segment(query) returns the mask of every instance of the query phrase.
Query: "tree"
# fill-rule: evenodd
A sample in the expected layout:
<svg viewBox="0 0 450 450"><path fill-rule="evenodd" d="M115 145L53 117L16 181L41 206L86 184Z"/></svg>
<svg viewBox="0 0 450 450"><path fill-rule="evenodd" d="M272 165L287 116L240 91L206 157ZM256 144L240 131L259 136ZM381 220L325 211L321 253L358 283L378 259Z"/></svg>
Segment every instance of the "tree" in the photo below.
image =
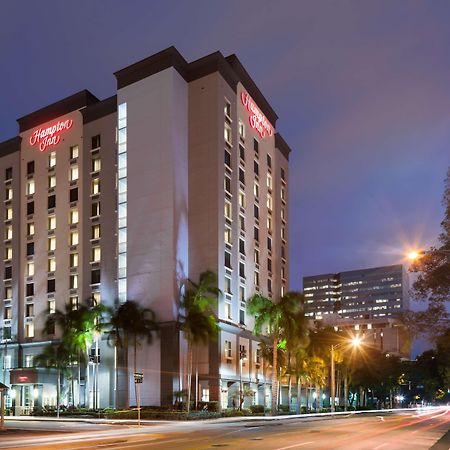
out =
<svg viewBox="0 0 450 450"><path fill-rule="evenodd" d="M133 347L133 367L135 374L137 371L137 348L139 344L138 338L146 338L148 344L152 344L154 335L160 329L154 311L148 308L141 307L137 302L129 300L109 310L110 316L109 323L105 325L108 330L108 343L110 343L124 352L124 363L128 368L128 351L131 344ZM116 363L116 385L118 378L118 367ZM117 396L118 392L116 389L116 408L118 404ZM137 402L137 394L135 391L135 398ZM129 399L127 405L129 408Z"/></svg>
<svg viewBox="0 0 450 450"><path fill-rule="evenodd" d="M51 344L45 347L42 352L33 359L37 367L38 366L45 367L49 369L52 368L56 369L57 374L56 395L57 393L56 400L57 406L56 410L58 419L60 414L60 399L61 379L61 375L66 373L72 360L72 351L63 341L56 345Z"/></svg>
<svg viewBox="0 0 450 450"><path fill-rule="evenodd" d="M272 300L259 294L255 294L247 301L247 312L255 317L254 334L259 335L263 334L265 330L264 328L268 326L268 332L272 342L273 359L272 360L272 415L277 414L278 396L278 383L279 373L277 348L282 341L293 342L297 338L294 338L299 332L302 322L298 323L303 313L304 296L296 292L288 292L277 302L272 302ZM304 332L307 333L307 328Z"/></svg>
<svg viewBox="0 0 450 450"><path fill-rule="evenodd" d="M193 358L193 350L196 345L200 343L207 344L212 340L217 339L219 330L218 319L216 314L217 308L218 297L221 293L217 281L217 275L211 271L206 271L200 274L198 284L188 279L185 286L185 291L180 303L180 314L181 328L187 341L188 349L187 353L188 373L188 378L187 382L188 386L187 412L189 415L192 384Z"/></svg>

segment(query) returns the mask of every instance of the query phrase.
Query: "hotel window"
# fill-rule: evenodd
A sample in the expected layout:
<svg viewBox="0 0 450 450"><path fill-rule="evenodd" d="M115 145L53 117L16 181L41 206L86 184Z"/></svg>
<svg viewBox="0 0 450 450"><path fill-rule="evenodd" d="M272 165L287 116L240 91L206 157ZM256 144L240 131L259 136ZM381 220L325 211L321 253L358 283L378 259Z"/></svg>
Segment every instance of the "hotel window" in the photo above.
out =
<svg viewBox="0 0 450 450"><path fill-rule="evenodd" d="M71 253L70 256L69 260L70 268L73 268L78 267L78 253Z"/></svg>
<svg viewBox="0 0 450 450"><path fill-rule="evenodd" d="M13 217L13 209L11 207L7 207L5 211L5 220L11 220Z"/></svg>
<svg viewBox="0 0 450 450"><path fill-rule="evenodd" d="M12 287L8 286L6 288L5 286L4 293L4 297L5 301L7 299L11 299L12 297Z"/></svg>
<svg viewBox="0 0 450 450"><path fill-rule="evenodd" d="M286 229L283 225L281 228L281 237L284 241L286 238Z"/></svg>
<svg viewBox="0 0 450 450"><path fill-rule="evenodd" d="M28 338L33 338L34 336L34 323L32 322L28 323L27 323L25 327L25 337Z"/></svg>
<svg viewBox="0 0 450 450"><path fill-rule="evenodd" d="M93 224L91 230L91 239L99 239L101 236L101 231L100 224Z"/></svg>
<svg viewBox="0 0 450 450"><path fill-rule="evenodd" d="M13 235L13 230L11 225L6 225L5 228L5 240L9 240L12 239Z"/></svg>
<svg viewBox="0 0 450 450"><path fill-rule="evenodd" d="M34 255L34 242L31 242L27 243L27 248L26 252L27 256L31 256Z"/></svg>
<svg viewBox="0 0 450 450"><path fill-rule="evenodd" d="M272 183L273 185L272 176L269 174L267 174L267 188L270 190L272 190Z"/></svg>
<svg viewBox="0 0 450 450"><path fill-rule="evenodd" d="M69 192L69 200L71 203L77 201L78 201L78 188L71 188Z"/></svg>
<svg viewBox="0 0 450 450"><path fill-rule="evenodd" d="M268 153L267 155L267 165L268 169L271 169L272 167L272 159L270 155Z"/></svg>
<svg viewBox="0 0 450 450"><path fill-rule="evenodd" d="M78 166L76 165L72 166L71 165L69 172L69 181L74 181L78 180L79 175Z"/></svg>
<svg viewBox="0 0 450 450"><path fill-rule="evenodd" d="M254 229L254 239L258 244L259 240L259 228L255 226Z"/></svg>
<svg viewBox="0 0 450 450"><path fill-rule="evenodd" d="M272 259L268 258L267 261L267 269L270 274L272 271Z"/></svg>
<svg viewBox="0 0 450 450"><path fill-rule="evenodd" d="M240 286L239 289L239 299L242 303L243 302L246 300L245 295L245 288L244 286Z"/></svg>
<svg viewBox="0 0 450 450"><path fill-rule="evenodd" d="M230 102L226 101L225 100L224 112L225 116L230 119L231 119L231 106Z"/></svg>
<svg viewBox="0 0 450 450"><path fill-rule="evenodd" d="M241 278L245 278L245 264L243 262L239 262L239 275Z"/></svg>
<svg viewBox="0 0 450 450"><path fill-rule="evenodd" d="M31 215L34 214L34 201L30 202L28 202L27 205L27 215Z"/></svg>
<svg viewBox="0 0 450 450"><path fill-rule="evenodd" d="M34 180L27 180L27 195L33 195L36 191Z"/></svg>
<svg viewBox="0 0 450 450"><path fill-rule="evenodd" d="M71 225L76 224L78 223L79 219L78 209L71 209L69 215L69 221Z"/></svg>
<svg viewBox="0 0 450 450"><path fill-rule="evenodd" d="M30 277L34 276L35 272L35 266L33 261L27 261L27 276Z"/></svg>
<svg viewBox="0 0 450 450"><path fill-rule="evenodd" d="M286 278L286 270L284 266L282 266L281 269L281 278L284 279Z"/></svg>
<svg viewBox="0 0 450 450"><path fill-rule="evenodd" d="M101 296L100 292L93 292L92 295L92 299L93 305L100 305L101 301Z"/></svg>
<svg viewBox="0 0 450 450"><path fill-rule="evenodd" d="M269 211L272 211L273 207L273 204L272 197L269 193L267 196L267 202L266 204Z"/></svg>
<svg viewBox="0 0 450 450"><path fill-rule="evenodd" d="M225 277L224 282L224 293L232 295L231 284L231 279L227 277Z"/></svg>
<svg viewBox="0 0 450 450"><path fill-rule="evenodd" d="M51 293L55 292L55 279L48 279L47 282L47 293Z"/></svg>
<svg viewBox="0 0 450 450"><path fill-rule="evenodd" d="M79 305L79 301L78 296L70 296L69 300L70 306L72 310L77 310Z"/></svg>
<svg viewBox="0 0 450 450"><path fill-rule="evenodd" d="M101 144L101 135L96 135L91 138L91 149L95 149L100 148Z"/></svg>
<svg viewBox="0 0 450 450"><path fill-rule="evenodd" d="M244 163L245 161L245 148L244 146L240 144L239 147L239 152L240 158Z"/></svg>
<svg viewBox="0 0 450 450"><path fill-rule="evenodd" d="M54 251L56 248L56 238L53 236L48 238L48 251Z"/></svg>
<svg viewBox="0 0 450 450"><path fill-rule="evenodd" d="M56 195L52 195L48 197L48 209L52 209L56 207Z"/></svg>
<svg viewBox="0 0 450 450"><path fill-rule="evenodd" d="M35 222L31 222L27 223L27 235L29 236L33 236L35 232L34 223Z"/></svg>
<svg viewBox="0 0 450 450"><path fill-rule="evenodd" d="M92 172L97 172L101 170L101 160L99 155L97 153L92 159Z"/></svg>
<svg viewBox="0 0 450 450"><path fill-rule="evenodd" d="M9 260L12 259L12 247L10 246L6 246L5 249L5 260Z"/></svg>
<svg viewBox="0 0 450 450"><path fill-rule="evenodd" d="M245 241L243 239L239 239L239 252L241 255L245 255Z"/></svg>
<svg viewBox="0 0 450 450"><path fill-rule="evenodd" d="M286 219L286 212L284 208L282 208L281 211L281 217L284 222Z"/></svg>
<svg viewBox="0 0 450 450"><path fill-rule="evenodd" d="M4 312L3 316L5 320L11 320L12 318L12 309L9 305L8 307L4 307Z"/></svg>
<svg viewBox="0 0 450 450"><path fill-rule="evenodd" d="M33 296L34 294L34 283L27 283L26 286L26 296Z"/></svg>
<svg viewBox="0 0 450 450"><path fill-rule="evenodd" d="M100 202L93 202L92 204L91 211L91 215L92 217L96 217L100 215Z"/></svg>
<svg viewBox="0 0 450 450"><path fill-rule="evenodd" d="M94 262L99 262L101 259L101 251L100 246L96 246L92 248L92 257L91 261Z"/></svg>
<svg viewBox="0 0 450 450"><path fill-rule="evenodd" d="M100 269L96 269L91 271L91 284L99 284L100 282Z"/></svg>
<svg viewBox="0 0 450 450"><path fill-rule="evenodd" d="M268 293L272 293L272 281L269 277L269 279L267 279L267 287Z"/></svg>
<svg viewBox="0 0 450 450"><path fill-rule="evenodd" d="M258 249L254 249L254 263L257 265L259 265L260 261L260 253Z"/></svg>
<svg viewBox="0 0 450 450"><path fill-rule="evenodd" d="M245 302L241 302L239 312L239 324L244 325L245 325L246 321L246 306Z"/></svg>
<svg viewBox="0 0 450 450"><path fill-rule="evenodd" d="M3 339L6 340L10 340L12 335L11 332L11 327L9 326L4 326L3 331ZM5 355L4 358L4 368L7 369L11 369L11 355Z"/></svg>
<svg viewBox="0 0 450 450"><path fill-rule="evenodd" d="M231 254L229 252L225 251L224 256L224 263L225 267L231 269Z"/></svg>
<svg viewBox="0 0 450 450"><path fill-rule="evenodd" d="M4 269L4 278L5 280L12 279L12 267L10 266L6 266Z"/></svg>
<svg viewBox="0 0 450 450"><path fill-rule="evenodd" d="M54 314L56 311L56 303L55 299L49 299L48 302L48 314Z"/></svg>
<svg viewBox="0 0 450 450"><path fill-rule="evenodd" d="M51 257L49 258L48 259L48 264L47 268L48 272L54 272L56 269L56 261L55 257Z"/></svg>
<svg viewBox="0 0 450 450"><path fill-rule="evenodd" d="M269 235L267 238L267 247L268 251L271 251L272 249L272 239Z"/></svg>
<svg viewBox="0 0 450 450"><path fill-rule="evenodd" d="M33 355L25 355L25 366L26 368L30 368L33 367Z"/></svg>
<svg viewBox="0 0 450 450"><path fill-rule="evenodd" d="M99 178L95 178L92 180L91 187L91 191L92 195L95 195L100 193L100 180Z"/></svg>
<svg viewBox="0 0 450 450"><path fill-rule="evenodd" d="M34 174L35 170L35 162L33 161L29 161L27 164L27 175L31 175Z"/></svg>
<svg viewBox="0 0 450 450"><path fill-rule="evenodd" d="M53 151L49 153L48 158L48 167L51 168L55 167L56 165L56 153L57 152Z"/></svg>
<svg viewBox="0 0 450 450"><path fill-rule="evenodd" d="M267 219L267 228L269 233L273 232L272 231L272 220L271 216L268 216Z"/></svg>
<svg viewBox="0 0 450 450"><path fill-rule="evenodd" d="M281 176L281 180L285 181L285 171L282 167L280 171Z"/></svg>
<svg viewBox="0 0 450 450"><path fill-rule="evenodd" d="M69 285L70 289L77 289L78 287L78 275L76 274L71 274L69 280Z"/></svg>
<svg viewBox="0 0 450 450"><path fill-rule="evenodd" d="M239 122L238 128L239 132L239 135L242 140L246 139L245 138L245 125L240 119Z"/></svg>
<svg viewBox="0 0 450 450"><path fill-rule="evenodd" d="M231 167L231 153L227 150L225 150L224 153L224 161L225 165L227 165L230 169Z"/></svg>
<svg viewBox="0 0 450 450"><path fill-rule="evenodd" d="M13 171L12 167L10 167L5 169L5 181L11 180L12 179L12 175Z"/></svg>
<svg viewBox="0 0 450 450"><path fill-rule="evenodd" d="M284 260L285 258L285 248L283 245L281 248L281 256Z"/></svg>
<svg viewBox="0 0 450 450"><path fill-rule="evenodd" d="M225 318L231 320L232 320L232 312L231 303L226 299L224 304L225 314Z"/></svg>
<svg viewBox="0 0 450 450"><path fill-rule="evenodd" d="M243 184L244 186L245 184L245 173L243 169L239 167L239 182Z"/></svg>
<svg viewBox="0 0 450 450"><path fill-rule="evenodd" d="M56 175L49 175L48 178L48 188L50 189L55 187L56 185Z"/></svg>
<svg viewBox="0 0 450 450"><path fill-rule="evenodd" d="M225 358L230 359L232 358L232 345L231 341L225 340L224 347Z"/></svg>
<svg viewBox="0 0 450 450"><path fill-rule="evenodd" d="M79 241L79 236L78 231L75 230L70 233L70 244L71 246L78 245Z"/></svg>
<svg viewBox="0 0 450 450"><path fill-rule="evenodd" d="M255 198L256 199L260 198L259 197L259 186L255 181L254 185L254 189L253 190Z"/></svg>
<svg viewBox="0 0 450 450"><path fill-rule="evenodd" d="M225 243L232 245L231 244L231 234L232 232L230 228L226 227L225 226L224 233L224 239Z"/></svg>
<svg viewBox="0 0 450 450"><path fill-rule="evenodd" d="M79 150L78 145L75 145L70 147L70 159L74 159L78 158L79 154Z"/></svg>
<svg viewBox="0 0 450 450"><path fill-rule="evenodd" d="M224 207L224 214L227 219L232 220L232 206L230 202L226 201L225 200Z"/></svg>
<svg viewBox="0 0 450 450"><path fill-rule="evenodd" d="M255 159L254 164L254 174L257 176L259 176L259 164Z"/></svg>
<svg viewBox="0 0 450 450"><path fill-rule="evenodd" d="M226 175L224 179L224 186L225 192L226 192L231 195L231 178Z"/></svg>
<svg viewBox="0 0 450 450"><path fill-rule="evenodd" d="M239 193L239 203L240 207L245 208L245 192L244 194L241 190Z"/></svg>
<svg viewBox="0 0 450 450"><path fill-rule="evenodd" d="M259 288L259 272L255 271L254 274L254 285Z"/></svg>
<svg viewBox="0 0 450 450"><path fill-rule="evenodd" d="M256 205L254 205L254 218L257 220L259 220L259 207Z"/></svg>
<svg viewBox="0 0 450 450"><path fill-rule="evenodd" d="M232 132L231 127L227 124L225 124L224 127L224 136L225 142L231 146L232 144Z"/></svg>
<svg viewBox="0 0 450 450"><path fill-rule="evenodd" d="M259 152L259 143L255 138L253 141L253 145L255 153L258 154Z"/></svg>
<svg viewBox="0 0 450 450"><path fill-rule="evenodd" d="M281 296L282 298L285 294L286 290L285 286L281 286L281 291L280 289Z"/></svg>
<svg viewBox="0 0 450 450"><path fill-rule="evenodd" d="M56 216L54 215L50 215L52 216L48 216L48 230L55 230L56 228Z"/></svg>
<svg viewBox="0 0 450 450"><path fill-rule="evenodd" d="M281 199L284 201L286 201L286 190L284 186L282 186L281 189Z"/></svg>
<svg viewBox="0 0 450 450"><path fill-rule="evenodd" d="M5 195L5 200L11 200L13 196L13 191L11 187L9 185L7 188L6 186Z"/></svg>
<svg viewBox="0 0 450 450"><path fill-rule="evenodd" d="M239 227L241 231L245 231L245 217L243 215L239 215Z"/></svg>

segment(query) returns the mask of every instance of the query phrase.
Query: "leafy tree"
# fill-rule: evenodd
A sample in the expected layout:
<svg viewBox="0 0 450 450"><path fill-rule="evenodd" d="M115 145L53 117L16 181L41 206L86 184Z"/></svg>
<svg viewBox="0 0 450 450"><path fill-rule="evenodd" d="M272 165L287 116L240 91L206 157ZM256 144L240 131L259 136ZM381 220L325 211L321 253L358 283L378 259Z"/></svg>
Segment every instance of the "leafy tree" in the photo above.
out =
<svg viewBox="0 0 450 450"><path fill-rule="evenodd" d="M140 338L145 338L148 344L152 344L154 335L160 329L154 311L148 308L144 308L134 301L129 300L121 304L115 306L117 307L109 310L110 315L109 322L106 326L108 330L108 342L117 348L122 350L124 355L124 365L128 368L128 351L131 344L133 348L133 366L134 372L137 372L137 350ZM118 365L116 365L116 384L118 379ZM116 391L116 408L118 404L117 396L119 391ZM137 402L137 394L135 391L135 398ZM129 408L129 399L127 405Z"/></svg>
<svg viewBox="0 0 450 450"><path fill-rule="evenodd" d="M265 332L265 327L268 327L268 332L272 342L272 350L273 354L272 359L272 414L275 415L277 411L278 399L278 380L279 376L278 355L277 349L282 341L291 342L295 341L296 337L299 333L299 328L303 322L300 319L303 313L304 296L296 292L289 292L282 297L278 302L272 302L272 300L257 293L249 299L247 303L247 312L255 317L254 333L259 336Z"/></svg>
<svg viewBox="0 0 450 450"><path fill-rule="evenodd" d="M188 349L187 355L188 365L188 378L187 382L188 386L187 411L189 415L192 387L193 357L193 351L195 346L200 343L207 344L212 340L217 339L219 330L218 319L216 314L217 308L218 297L221 293L217 281L217 275L211 271L206 271L200 274L199 279L197 283L189 279L186 281L185 291L180 303L180 314L181 328L187 341Z"/></svg>

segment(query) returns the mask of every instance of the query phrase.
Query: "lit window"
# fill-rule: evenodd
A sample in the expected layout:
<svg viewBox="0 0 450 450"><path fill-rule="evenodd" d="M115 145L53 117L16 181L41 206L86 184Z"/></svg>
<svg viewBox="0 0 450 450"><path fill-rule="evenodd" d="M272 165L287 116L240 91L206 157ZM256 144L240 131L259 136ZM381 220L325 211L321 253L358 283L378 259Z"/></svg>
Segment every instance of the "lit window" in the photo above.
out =
<svg viewBox="0 0 450 450"><path fill-rule="evenodd" d="M224 232L224 239L225 243L230 244L231 244L231 229L227 227L225 227Z"/></svg>
<svg viewBox="0 0 450 450"><path fill-rule="evenodd" d="M48 238L48 251L54 251L56 248L56 238L53 236Z"/></svg>
<svg viewBox="0 0 450 450"><path fill-rule="evenodd" d="M225 277L224 282L224 292L231 295L232 294L231 287L231 279L227 277Z"/></svg>
<svg viewBox="0 0 450 450"><path fill-rule="evenodd" d="M6 288L5 286L4 293L5 299L11 299L12 297L12 287L8 286Z"/></svg>
<svg viewBox="0 0 450 450"><path fill-rule="evenodd" d="M101 296L100 292L94 292L92 295L92 300L94 305L99 305L101 302Z"/></svg>
<svg viewBox="0 0 450 450"><path fill-rule="evenodd" d="M243 208L245 208L245 193L241 192L239 192L239 205Z"/></svg>
<svg viewBox="0 0 450 450"><path fill-rule="evenodd" d="M224 346L225 356L228 360L228 358L232 358L232 345L231 341L225 340Z"/></svg>
<svg viewBox="0 0 450 450"><path fill-rule="evenodd" d="M227 219L231 220L232 212L232 206L230 202L226 201L225 200L224 207L224 214Z"/></svg>
<svg viewBox="0 0 450 450"><path fill-rule="evenodd" d="M230 304L227 300L224 305L225 307L225 318L232 320L232 313L231 302Z"/></svg>
<svg viewBox="0 0 450 450"><path fill-rule="evenodd" d="M56 311L56 303L55 299L49 299L48 302L48 313L50 314L54 314Z"/></svg>
<svg viewBox="0 0 450 450"><path fill-rule="evenodd" d="M231 104L226 99L224 109L224 113L227 118L231 118Z"/></svg>
<svg viewBox="0 0 450 450"><path fill-rule="evenodd" d="M34 323L32 322L30 322L26 324L25 329L25 337L28 338L33 338L34 336Z"/></svg>
<svg viewBox="0 0 450 450"><path fill-rule="evenodd" d="M268 216L267 219L267 228L270 233L272 230L272 220L271 216Z"/></svg>
<svg viewBox="0 0 450 450"><path fill-rule="evenodd" d="M254 262L255 264L259 264L260 260L260 254L258 249L254 249Z"/></svg>
<svg viewBox="0 0 450 450"><path fill-rule="evenodd" d="M256 183L254 183L254 195L257 200L259 197L259 185Z"/></svg>
<svg viewBox="0 0 450 450"><path fill-rule="evenodd" d="M272 197L269 193L267 196L267 207L269 211L272 211L273 207L273 204Z"/></svg>
<svg viewBox="0 0 450 450"><path fill-rule="evenodd" d="M4 310L3 316L5 320L11 320L12 318L12 308L8 306L9 307L5 307Z"/></svg>
<svg viewBox="0 0 450 450"><path fill-rule="evenodd" d="M48 272L54 272L56 269L56 261L54 257L52 257L48 259L48 268L47 266Z"/></svg>
<svg viewBox="0 0 450 450"><path fill-rule="evenodd" d="M232 132L231 127L227 124L225 124L224 129L224 137L226 142L230 145L232 145Z"/></svg>
<svg viewBox="0 0 450 450"><path fill-rule="evenodd" d="M11 220L13 216L13 211L11 207L7 207L9 208L6 208L5 214L6 220Z"/></svg>
<svg viewBox="0 0 450 450"><path fill-rule="evenodd" d="M7 370L11 369L12 367L12 360L11 355L5 355L4 358L4 369ZM3 338L6 339L10 339L11 333L11 328L9 327L5 327L4 330ZM10 337L5 337L8 336Z"/></svg>
<svg viewBox="0 0 450 450"><path fill-rule="evenodd" d="M34 276L35 270L35 266L33 261L27 261L27 276L29 277Z"/></svg>
<svg viewBox="0 0 450 450"><path fill-rule="evenodd" d="M50 215L52 216L48 216L48 230L54 230L56 227L56 216L54 215Z"/></svg>
<svg viewBox="0 0 450 450"><path fill-rule="evenodd" d="M78 209L72 209L70 212L70 224L74 224L78 223L79 220Z"/></svg>
<svg viewBox="0 0 450 450"><path fill-rule="evenodd" d="M26 317L33 317L34 315L34 304L30 303L28 303L27 305L26 303L25 316Z"/></svg>
<svg viewBox="0 0 450 450"><path fill-rule="evenodd" d="M272 188L272 176L269 174L267 174L267 187L270 191Z"/></svg>
<svg viewBox="0 0 450 450"><path fill-rule="evenodd" d="M74 159L78 158L79 154L79 150L77 145L75 146L70 147L70 159Z"/></svg>
<svg viewBox="0 0 450 450"><path fill-rule="evenodd" d="M284 186L282 186L281 189L281 198L284 202L286 199L286 190Z"/></svg>
<svg viewBox="0 0 450 450"><path fill-rule="evenodd" d="M96 225L92 225L91 234L91 239L99 239L101 235L100 228L100 224L94 224Z"/></svg>
<svg viewBox="0 0 450 450"><path fill-rule="evenodd" d="M6 248L5 246L5 259L7 260L12 259L12 248L11 246L7 246Z"/></svg>
<svg viewBox="0 0 450 450"><path fill-rule="evenodd" d="M78 231L72 231L70 234L70 245L78 245L79 240L79 236Z"/></svg>
<svg viewBox="0 0 450 450"><path fill-rule="evenodd" d="M27 180L27 182L26 191L27 195L33 195L35 192L35 182L32 178L31 180Z"/></svg>
<svg viewBox="0 0 450 450"><path fill-rule="evenodd" d="M30 368L33 367L33 355L25 355L25 366L26 368Z"/></svg>
<svg viewBox="0 0 450 450"><path fill-rule="evenodd" d="M56 185L56 176L54 175L50 175L48 178L48 188L54 188Z"/></svg>
<svg viewBox="0 0 450 450"><path fill-rule="evenodd" d="M75 165L70 167L69 175L69 179L70 181L74 181L78 180L79 174L78 170L78 166Z"/></svg>
<svg viewBox="0 0 450 450"><path fill-rule="evenodd" d="M256 272L255 270L254 275L254 283L256 287L259 287L259 272Z"/></svg>
<svg viewBox="0 0 450 450"><path fill-rule="evenodd" d="M77 289L78 287L78 276L77 274L73 274L71 275L70 276L70 284L69 282L70 289Z"/></svg>
<svg viewBox="0 0 450 450"><path fill-rule="evenodd" d="M100 171L101 167L101 161L99 156L98 155L94 157L93 156L92 163L92 171L95 172Z"/></svg>
<svg viewBox="0 0 450 450"><path fill-rule="evenodd" d="M31 222L27 223L27 235L30 236L34 235L34 222Z"/></svg>
<svg viewBox="0 0 450 450"><path fill-rule="evenodd" d="M72 310L77 310L78 308L78 296L70 296L69 301L70 305Z"/></svg>
<svg viewBox="0 0 450 450"><path fill-rule="evenodd" d="M70 256L70 268L73 268L78 267L78 253L71 253Z"/></svg>
<svg viewBox="0 0 450 450"><path fill-rule="evenodd" d="M7 240L12 239L13 234L13 230L11 225L6 225L5 228L5 239Z"/></svg>
<svg viewBox="0 0 450 450"><path fill-rule="evenodd" d="M92 262L99 262L101 258L101 251L100 246L96 246L92 248Z"/></svg>
<svg viewBox="0 0 450 450"><path fill-rule="evenodd" d="M92 184L91 191L92 195L95 195L100 193L100 179L98 178L96 178L92 180Z"/></svg>
<svg viewBox="0 0 450 450"><path fill-rule="evenodd" d="M5 199L7 200L11 200L13 196L13 191L11 187L9 185L7 188L6 186Z"/></svg>
<svg viewBox="0 0 450 450"><path fill-rule="evenodd" d="M240 119L239 121L239 125L238 127L239 131L239 135L241 139L245 139L245 125Z"/></svg>
<svg viewBox="0 0 450 450"><path fill-rule="evenodd" d="M93 204L92 202L91 215L93 217L95 217L100 215L100 202L94 202Z"/></svg>
<svg viewBox="0 0 450 450"><path fill-rule="evenodd" d="M53 151L49 153L48 160L48 167L51 168L55 167L56 165L56 153L57 152Z"/></svg>
<svg viewBox="0 0 450 450"><path fill-rule="evenodd" d="M239 289L239 299L241 302L245 301L245 288L244 286L240 286Z"/></svg>

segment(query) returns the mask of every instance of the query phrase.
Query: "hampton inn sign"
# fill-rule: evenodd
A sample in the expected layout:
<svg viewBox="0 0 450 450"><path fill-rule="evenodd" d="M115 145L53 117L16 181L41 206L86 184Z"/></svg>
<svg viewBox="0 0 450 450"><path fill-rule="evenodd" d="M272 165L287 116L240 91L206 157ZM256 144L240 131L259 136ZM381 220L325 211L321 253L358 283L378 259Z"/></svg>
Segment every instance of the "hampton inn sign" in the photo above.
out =
<svg viewBox="0 0 450 450"><path fill-rule="evenodd" d="M265 138L267 136L273 136L273 129L265 115L261 112L252 98L247 92L243 91L241 93L241 101L242 103L249 113L249 122L252 127L260 134L261 138Z"/></svg>
<svg viewBox="0 0 450 450"><path fill-rule="evenodd" d="M63 121L59 121L56 123L46 128L39 128L34 131L31 136L29 141L32 146L39 144L39 149L41 152L45 151L48 147L57 145L61 139L61 134L65 131L69 130L73 125L73 119L68 119Z"/></svg>

